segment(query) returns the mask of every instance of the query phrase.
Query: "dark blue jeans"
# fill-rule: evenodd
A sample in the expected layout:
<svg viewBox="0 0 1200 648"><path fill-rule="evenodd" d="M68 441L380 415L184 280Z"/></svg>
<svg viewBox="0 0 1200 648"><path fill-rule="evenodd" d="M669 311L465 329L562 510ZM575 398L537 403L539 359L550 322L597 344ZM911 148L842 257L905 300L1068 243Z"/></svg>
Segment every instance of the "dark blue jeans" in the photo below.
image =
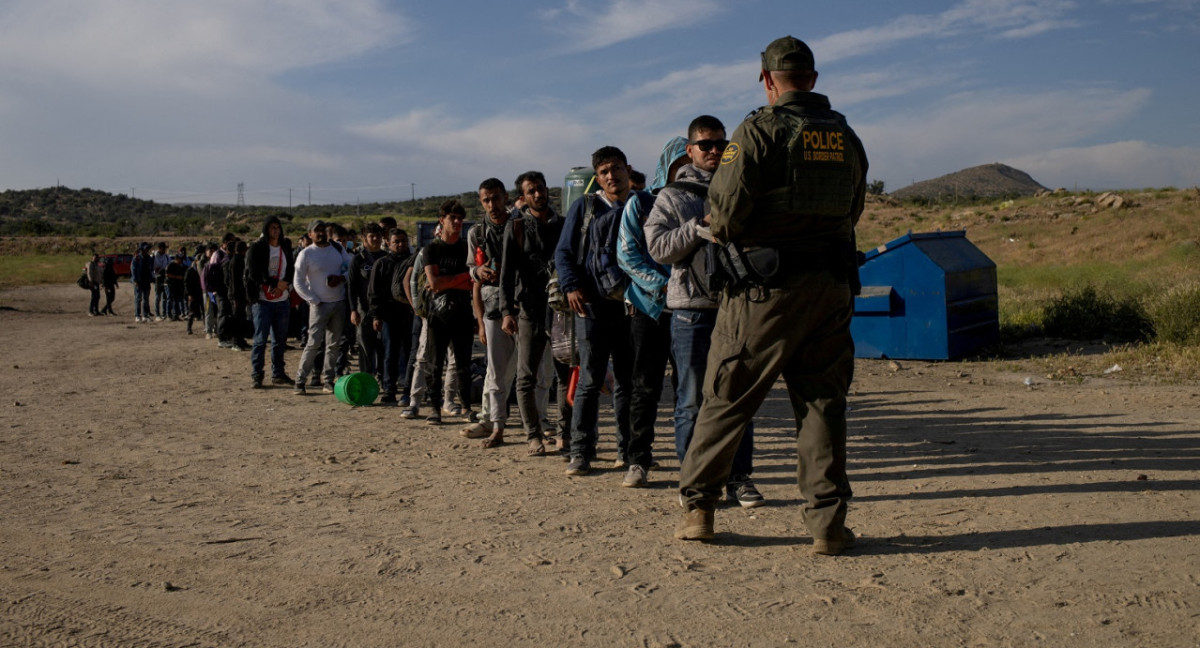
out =
<svg viewBox="0 0 1200 648"><path fill-rule="evenodd" d="M664 379L665 369L670 348L670 331L669 314L663 314L657 320L637 310L632 317L630 323L630 340L633 356L630 415L631 433L625 457L629 463L649 468L653 461L652 450L655 423Z"/></svg>
<svg viewBox="0 0 1200 648"><path fill-rule="evenodd" d="M606 300L591 303L593 317L576 317L577 340L580 363L580 369L574 404L571 437L571 456L593 460L596 454L599 399L601 389L604 384L610 357L613 365L613 404L617 427L616 434L618 455L626 456L630 437L630 389L633 357L629 334L630 318L626 315L624 303Z"/></svg>
<svg viewBox="0 0 1200 648"><path fill-rule="evenodd" d="M407 313L391 321L384 321L379 335L383 350L382 382L383 392L385 396L395 396L398 388L402 389L407 393L408 360L411 353L413 318L412 313Z"/></svg>
<svg viewBox="0 0 1200 648"><path fill-rule="evenodd" d="M272 377L287 378L284 357L286 338L290 314L290 308L288 300L277 302L258 301L253 306L254 338L250 356L252 368L252 378L259 379L264 378L265 350L269 336L271 342Z"/></svg>
<svg viewBox="0 0 1200 648"><path fill-rule="evenodd" d="M703 384L717 313L717 309L690 310L676 308L671 317L670 331L671 339L670 343L678 379L674 417L676 451L681 465L692 438L698 414L703 401ZM753 472L753 445L754 427L752 421L747 427L733 460L731 476L748 478Z"/></svg>
<svg viewBox="0 0 1200 648"><path fill-rule="evenodd" d="M150 299L151 283L140 283L134 282L135 317L150 318L152 315L150 304Z"/></svg>

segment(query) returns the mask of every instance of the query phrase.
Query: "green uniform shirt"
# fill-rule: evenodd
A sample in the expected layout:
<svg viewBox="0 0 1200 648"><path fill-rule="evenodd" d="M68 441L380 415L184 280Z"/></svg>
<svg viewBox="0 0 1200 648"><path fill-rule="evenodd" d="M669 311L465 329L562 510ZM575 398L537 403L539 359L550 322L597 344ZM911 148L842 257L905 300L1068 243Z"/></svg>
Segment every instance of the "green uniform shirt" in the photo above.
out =
<svg viewBox="0 0 1200 648"><path fill-rule="evenodd" d="M712 233L721 241L794 250L817 249L828 244L843 244L850 241L853 230L863 210L866 187L867 158L861 142L840 113L831 110L827 97L818 93L791 91L782 95L772 107L761 108L750 115L735 129L710 186ZM789 143L795 128L775 112L785 110L830 124L822 135L806 138L804 155L815 164L835 164L845 179L845 195L838 197L846 211L833 216L789 212L769 205L764 198L769 192L790 188L795 192L802 183L796 179L805 169L793 169ZM817 192L830 190L819 186Z"/></svg>

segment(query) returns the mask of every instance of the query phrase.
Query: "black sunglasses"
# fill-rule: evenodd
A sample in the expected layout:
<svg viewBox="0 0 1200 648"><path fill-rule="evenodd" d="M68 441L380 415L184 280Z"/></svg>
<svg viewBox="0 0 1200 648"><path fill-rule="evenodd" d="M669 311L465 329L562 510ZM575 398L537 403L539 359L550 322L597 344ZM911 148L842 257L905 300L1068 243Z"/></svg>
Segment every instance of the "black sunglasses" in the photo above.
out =
<svg viewBox="0 0 1200 648"><path fill-rule="evenodd" d="M710 152L714 147L719 151L724 151L728 144L728 140L716 140L706 139L704 140L700 140L690 141L689 144L696 146L704 153Z"/></svg>

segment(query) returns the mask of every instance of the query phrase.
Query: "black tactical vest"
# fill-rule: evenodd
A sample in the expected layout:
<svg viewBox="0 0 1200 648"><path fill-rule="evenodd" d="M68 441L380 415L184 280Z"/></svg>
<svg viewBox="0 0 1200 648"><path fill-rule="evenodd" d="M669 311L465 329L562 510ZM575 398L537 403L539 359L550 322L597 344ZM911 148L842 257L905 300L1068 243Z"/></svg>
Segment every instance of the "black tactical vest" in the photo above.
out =
<svg viewBox="0 0 1200 648"><path fill-rule="evenodd" d="M761 199L761 210L767 214L785 214L817 219L814 229L819 231L825 229L818 221L829 221L830 229L836 229L841 220L848 217L853 207L857 182L862 166L854 138L841 114L830 111L811 112L798 107L784 106L768 106L763 109L786 125L788 130L787 153L787 185L769 190Z"/></svg>

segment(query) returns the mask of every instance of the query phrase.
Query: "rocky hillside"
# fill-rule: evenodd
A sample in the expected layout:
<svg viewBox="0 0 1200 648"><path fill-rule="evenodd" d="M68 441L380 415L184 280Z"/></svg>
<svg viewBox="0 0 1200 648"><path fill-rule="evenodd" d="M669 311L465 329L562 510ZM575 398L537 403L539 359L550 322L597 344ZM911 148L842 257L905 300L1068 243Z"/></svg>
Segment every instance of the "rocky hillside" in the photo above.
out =
<svg viewBox="0 0 1200 648"><path fill-rule="evenodd" d="M993 163L966 169L937 178L916 183L891 193L894 198L901 200L919 199L934 202L973 200L984 198L1009 198L1034 195L1047 189L1024 172L1000 163Z"/></svg>

